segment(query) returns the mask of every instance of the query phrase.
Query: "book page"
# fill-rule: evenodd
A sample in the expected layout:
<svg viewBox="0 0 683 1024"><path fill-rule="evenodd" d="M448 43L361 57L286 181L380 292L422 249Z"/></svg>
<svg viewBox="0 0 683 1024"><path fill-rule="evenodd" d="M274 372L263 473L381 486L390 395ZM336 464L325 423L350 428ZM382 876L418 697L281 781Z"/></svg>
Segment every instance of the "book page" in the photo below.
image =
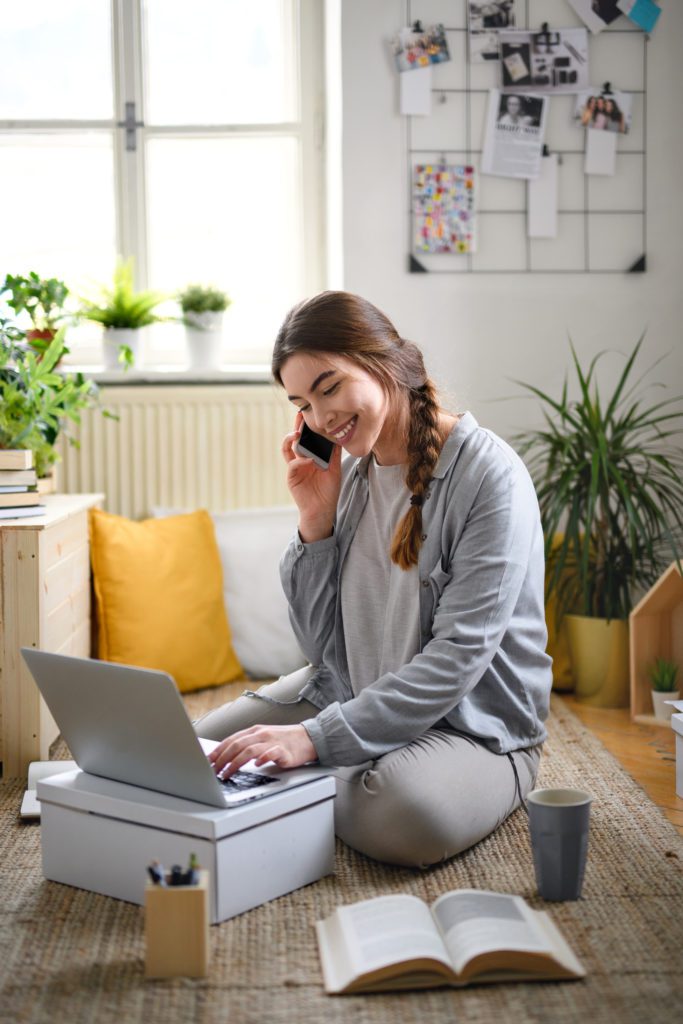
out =
<svg viewBox="0 0 683 1024"><path fill-rule="evenodd" d="M407 895L398 895L377 898L338 908L336 912L339 918L354 972L360 974L403 961L418 958L434 958L451 967L447 951L428 908L419 898Z"/></svg>
<svg viewBox="0 0 683 1024"><path fill-rule="evenodd" d="M447 893L432 904L432 913L440 928L456 971L460 974L468 962L480 954L504 949L530 952L551 953L551 948L521 897L476 890L460 890L453 893Z"/></svg>

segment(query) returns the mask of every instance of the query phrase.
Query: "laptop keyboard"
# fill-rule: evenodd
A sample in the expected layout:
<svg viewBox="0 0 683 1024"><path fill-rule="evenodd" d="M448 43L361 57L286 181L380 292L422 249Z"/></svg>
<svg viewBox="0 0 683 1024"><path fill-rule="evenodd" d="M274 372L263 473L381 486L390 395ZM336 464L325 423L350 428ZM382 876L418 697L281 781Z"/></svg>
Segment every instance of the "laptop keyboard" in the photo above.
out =
<svg viewBox="0 0 683 1024"><path fill-rule="evenodd" d="M228 792L241 792L268 784L277 781L274 778L255 773L239 770L228 778L224 779L218 778L222 785Z"/></svg>

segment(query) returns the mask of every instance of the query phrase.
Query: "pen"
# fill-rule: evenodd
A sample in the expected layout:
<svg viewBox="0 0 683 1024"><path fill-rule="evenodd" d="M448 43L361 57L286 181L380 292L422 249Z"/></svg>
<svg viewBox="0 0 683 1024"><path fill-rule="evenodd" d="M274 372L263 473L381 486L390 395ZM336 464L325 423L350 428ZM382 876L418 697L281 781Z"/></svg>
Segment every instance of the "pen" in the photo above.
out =
<svg viewBox="0 0 683 1024"><path fill-rule="evenodd" d="M155 885L166 886L165 874L162 866L158 860L154 860L147 868L148 873L150 877Z"/></svg>
<svg viewBox="0 0 683 1024"><path fill-rule="evenodd" d="M196 855L193 851L190 855L189 865L183 879L184 884L191 885L197 885L199 880L198 875L199 864Z"/></svg>

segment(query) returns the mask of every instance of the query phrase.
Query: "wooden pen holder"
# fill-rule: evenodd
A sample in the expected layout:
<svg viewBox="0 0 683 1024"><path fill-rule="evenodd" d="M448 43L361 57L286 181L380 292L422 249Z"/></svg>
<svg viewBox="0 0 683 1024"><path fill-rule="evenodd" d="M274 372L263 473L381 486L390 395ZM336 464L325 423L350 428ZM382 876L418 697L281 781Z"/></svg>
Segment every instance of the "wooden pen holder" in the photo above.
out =
<svg viewBox="0 0 683 1024"><path fill-rule="evenodd" d="M146 945L145 978L193 977L204 977L208 976L209 950L209 871L200 870L198 885L162 886L147 882L145 890L145 931Z"/></svg>

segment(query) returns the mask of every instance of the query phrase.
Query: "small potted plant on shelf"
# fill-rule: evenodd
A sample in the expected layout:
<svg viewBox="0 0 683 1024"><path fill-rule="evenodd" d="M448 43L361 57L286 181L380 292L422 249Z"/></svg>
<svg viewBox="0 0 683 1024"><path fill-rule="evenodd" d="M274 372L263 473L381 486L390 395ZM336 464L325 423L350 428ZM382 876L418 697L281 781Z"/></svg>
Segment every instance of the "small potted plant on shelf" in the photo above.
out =
<svg viewBox="0 0 683 1024"><path fill-rule="evenodd" d="M64 282L55 278L41 278L36 272L32 271L26 276L7 274L0 291L0 296L7 295L5 302L17 317L26 312L33 326L26 333L26 338L30 346L39 353L43 353L52 341L59 326L65 322L68 316L64 308L69 290ZM69 350L62 346L62 356Z"/></svg>
<svg viewBox="0 0 683 1024"><path fill-rule="evenodd" d="M664 702L671 700L678 700L679 692L675 687L678 668L677 664L664 658L658 657L650 668L648 673L652 684L652 693L653 709L655 717L667 722L671 719L673 707Z"/></svg>
<svg viewBox="0 0 683 1024"><path fill-rule="evenodd" d="M140 365L142 358L141 329L156 322L161 322L171 318L158 315L154 310L170 297L158 291L148 290L136 291L134 287L132 259L126 261L119 260L115 269L112 288L101 286L99 295L94 300L82 299L80 317L101 324L104 328L103 340L105 369L112 370Z"/></svg>
<svg viewBox="0 0 683 1024"><path fill-rule="evenodd" d="M26 342L25 334L7 320L0 320L0 448L17 448L33 450L36 471L39 478L47 478L58 457L56 442L61 431L70 443L77 446L77 441L68 432L68 421L79 423L81 410L99 404L99 391L94 381L85 379L82 374L56 372L55 368L65 350L63 329L59 330L40 357ZM105 416L112 416L105 410L101 410ZM42 493L47 489L39 484Z"/></svg>
<svg viewBox="0 0 683 1024"><path fill-rule="evenodd" d="M675 440L683 424L683 399L679 396L650 402L630 377L643 341L642 336L627 359L613 392L601 395L595 369L604 352L593 358L587 369L582 367L572 344L571 350L578 388L578 398L569 399L567 378L557 399L528 384L521 384L541 401L546 426L517 436L520 453L525 457L537 490L546 545L546 596L555 595L557 619L566 621L576 694L588 703L605 706L627 706L629 677L628 618L638 591L655 583L673 556L679 565L683 532L683 455Z"/></svg>
<svg viewBox="0 0 683 1024"><path fill-rule="evenodd" d="M185 287L177 296L183 315L183 320L186 330L186 341L190 367L195 370L203 371L216 369L220 366L223 340L223 326L224 312L232 302L225 292L215 287L192 284Z"/></svg>

